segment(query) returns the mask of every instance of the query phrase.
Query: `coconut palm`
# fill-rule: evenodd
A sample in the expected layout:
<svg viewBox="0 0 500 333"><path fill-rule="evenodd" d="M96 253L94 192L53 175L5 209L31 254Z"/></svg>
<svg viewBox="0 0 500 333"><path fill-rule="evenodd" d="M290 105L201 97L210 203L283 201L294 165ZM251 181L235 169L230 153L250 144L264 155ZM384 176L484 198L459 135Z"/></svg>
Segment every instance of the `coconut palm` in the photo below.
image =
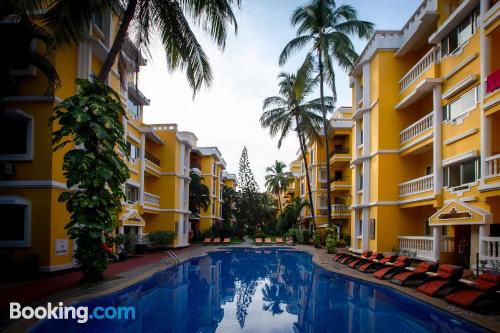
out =
<svg viewBox="0 0 500 333"><path fill-rule="evenodd" d="M280 217L279 221L278 228L280 232L285 233L293 224L294 226L299 218L304 207L309 206L308 202L300 198L294 198L293 202L289 204L284 208L283 212Z"/></svg>
<svg viewBox="0 0 500 333"><path fill-rule="evenodd" d="M40 4L36 1L27 1L11 0L5 0L0 7L0 20L2 23L0 31L3 46L0 55L0 96L12 95L16 94L17 84L15 77L11 75L12 70L23 69L29 66L33 66L43 73L47 79L47 87L46 94L51 94L60 84L60 80L51 59L56 47L55 40L51 33L35 22L28 14L40 8ZM44 52L31 48L32 39L41 42L44 46Z"/></svg>
<svg viewBox="0 0 500 333"><path fill-rule="evenodd" d="M62 43L76 43L89 36L93 19L98 15L102 17L113 13L120 17L120 25L113 41L111 49L107 55L97 79L104 83L120 51L126 42L129 28L132 27L136 36L136 45L139 50L149 48L154 33L158 36L164 46L169 70L173 71L177 69L186 70L188 81L194 92L198 91L203 85L208 86L212 80L212 74L208 59L191 27L197 26L207 33L220 49L224 49L229 27L232 24L237 32L237 24L231 5L235 3L239 7L242 0L91 0L85 1L63 0L47 0L49 4L45 17L46 22L56 34L58 41Z"/></svg>
<svg viewBox="0 0 500 333"><path fill-rule="evenodd" d="M299 140L299 144L305 168L306 180L306 184L309 194L309 203L313 225L315 225L315 219L312 193L311 189L306 150L307 146L306 139L317 138L321 119L320 113L321 107L319 99L314 99L306 102L306 98L315 87L317 80L312 78L306 74L299 85L295 74L282 73L277 77L279 78L280 96L269 97L264 100L263 107L264 112L260 118L261 126L269 129L269 132L272 137L279 135L278 148L280 148L283 141L291 131L295 131ZM327 107L333 109L333 100L331 97L327 99L329 103Z"/></svg>
<svg viewBox="0 0 500 333"><path fill-rule="evenodd" d="M202 182L202 177L197 174L193 172L190 172L190 176L191 180L189 184L189 210L194 213L199 214L202 208L205 212L210 205L211 200L210 199L210 191L208 187Z"/></svg>
<svg viewBox="0 0 500 333"><path fill-rule="evenodd" d="M267 175L265 177L265 185L269 192L274 194L277 198L279 206L280 214L282 213L282 209L281 198L282 194L286 189L290 183L292 175L292 172L285 171L286 165L284 162L276 160L273 166L266 168Z"/></svg>
<svg viewBox="0 0 500 333"><path fill-rule="evenodd" d="M344 70L351 70L358 56L349 37L355 35L360 38L368 38L373 32L374 23L358 20L356 11L351 5L342 5L337 7L334 0L311 0L307 5L299 7L293 12L291 19L292 26L297 26L297 36L286 45L281 54L279 60L280 65L285 64L291 54L304 48L309 47L305 60L298 73L298 80L302 81L305 74L312 71L318 73L319 79L321 108L323 121L323 132L325 144L325 152L326 168L328 183L330 182L329 146L328 137L329 123L327 117L329 109L325 107L324 86L325 79L332 90L334 99L336 102L335 74L333 66L334 61ZM328 225L332 225L331 210L331 193L327 190Z"/></svg>

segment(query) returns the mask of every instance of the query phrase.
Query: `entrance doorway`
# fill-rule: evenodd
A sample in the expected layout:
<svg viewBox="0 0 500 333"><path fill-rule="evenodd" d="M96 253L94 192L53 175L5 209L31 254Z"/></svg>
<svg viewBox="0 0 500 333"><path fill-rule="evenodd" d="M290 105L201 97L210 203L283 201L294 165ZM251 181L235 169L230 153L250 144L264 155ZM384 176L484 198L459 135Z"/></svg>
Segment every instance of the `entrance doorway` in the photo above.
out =
<svg viewBox="0 0 500 333"><path fill-rule="evenodd" d="M470 267L470 252L471 230L471 225L454 225L455 232L454 243L456 258L456 262L461 266L467 269L471 268Z"/></svg>

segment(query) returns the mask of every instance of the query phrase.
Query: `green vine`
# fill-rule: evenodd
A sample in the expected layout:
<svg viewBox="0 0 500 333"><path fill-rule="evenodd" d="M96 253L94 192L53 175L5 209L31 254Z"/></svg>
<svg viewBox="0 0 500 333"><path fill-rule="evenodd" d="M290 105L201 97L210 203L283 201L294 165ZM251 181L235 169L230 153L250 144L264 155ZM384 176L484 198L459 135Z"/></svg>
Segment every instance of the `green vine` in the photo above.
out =
<svg viewBox="0 0 500 333"><path fill-rule="evenodd" d="M63 170L67 186L72 190L61 193L58 200L65 203L71 217L66 228L71 239L75 239L77 243L75 257L79 263L83 272L83 281L96 281L102 279L108 261L109 249L105 246L104 234L113 231L118 214L121 208L121 201L124 197L122 186L129 177L128 168L117 152L126 152L123 126L120 118L126 114L118 95L113 89L100 82L79 79L75 80L79 87L78 93L57 104L54 110L55 114L50 120L50 124L57 123L61 127L53 133L53 151L61 149L71 142L76 146L64 154Z"/></svg>

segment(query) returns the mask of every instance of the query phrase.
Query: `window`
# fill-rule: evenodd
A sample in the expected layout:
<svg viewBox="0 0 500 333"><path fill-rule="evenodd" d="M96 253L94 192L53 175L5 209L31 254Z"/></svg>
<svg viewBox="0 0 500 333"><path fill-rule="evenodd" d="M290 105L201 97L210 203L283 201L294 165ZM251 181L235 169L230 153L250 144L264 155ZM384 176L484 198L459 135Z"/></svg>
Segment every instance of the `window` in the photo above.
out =
<svg viewBox="0 0 500 333"><path fill-rule="evenodd" d="M320 181L325 182L327 181L327 174L326 169L320 169L319 171L319 175Z"/></svg>
<svg viewBox="0 0 500 333"><path fill-rule="evenodd" d="M455 100L448 104L443 107L443 119L448 121L457 118L467 112L476 107L478 100L478 86L476 86Z"/></svg>
<svg viewBox="0 0 500 333"><path fill-rule="evenodd" d="M103 16L97 13L94 13L93 18L93 23L102 31L100 32L104 32L104 20Z"/></svg>
<svg viewBox="0 0 500 333"><path fill-rule="evenodd" d="M363 143L363 131L361 128L360 132L359 141L359 145L362 145Z"/></svg>
<svg viewBox="0 0 500 333"><path fill-rule="evenodd" d="M360 237L362 234L362 220L360 220L362 219L358 220L358 222L357 226L358 232L357 232Z"/></svg>
<svg viewBox="0 0 500 333"><path fill-rule="evenodd" d="M131 114L134 119L140 118L141 114L141 106L135 99L130 96L129 97L127 103L127 107Z"/></svg>
<svg viewBox="0 0 500 333"><path fill-rule="evenodd" d="M134 163L140 156L140 151L139 147L138 147L133 144L129 142L127 142L127 155L128 159Z"/></svg>
<svg viewBox="0 0 500 333"><path fill-rule="evenodd" d="M125 193L127 201L127 202L132 204L139 201L139 187L126 183L125 186Z"/></svg>
<svg viewBox="0 0 500 333"><path fill-rule="evenodd" d="M318 197L319 201L319 208L322 209L327 209L327 197L323 195L322 195Z"/></svg>
<svg viewBox="0 0 500 333"><path fill-rule="evenodd" d="M310 152L310 157L311 161L310 162L311 164L315 163L315 160L314 151L312 148Z"/></svg>
<svg viewBox="0 0 500 333"><path fill-rule="evenodd" d="M456 187L475 182L479 177L479 159L476 158L455 164L444 168L443 177L443 182L445 187Z"/></svg>
<svg viewBox="0 0 500 333"><path fill-rule="evenodd" d="M32 160L33 134L33 120L32 116L20 110L15 110L7 110L0 112L0 160L10 160L14 161L19 160Z"/></svg>
<svg viewBox="0 0 500 333"><path fill-rule="evenodd" d="M26 247L30 245L30 202L20 197L14 196L12 197L0 197L0 213L3 219L9 223L4 223L2 227L2 231L0 234L0 247Z"/></svg>
<svg viewBox="0 0 500 333"><path fill-rule="evenodd" d="M335 170L334 173L334 181L342 181L343 179L343 172L340 170Z"/></svg>
<svg viewBox="0 0 500 333"><path fill-rule="evenodd" d="M477 19L479 15L479 6L468 16L447 36L441 41L441 56L443 57L449 54L451 54L465 44L472 35L477 27Z"/></svg>
<svg viewBox="0 0 500 333"><path fill-rule="evenodd" d="M300 194L303 195L305 193L304 188L304 184L305 183L301 182L300 187Z"/></svg>
<svg viewBox="0 0 500 333"><path fill-rule="evenodd" d="M360 174L359 177L358 191L364 190L363 189L363 176L364 175Z"/></svg>
<svg viewBox="0 0 500 333"><path fill-rule="evenodd" d="M315 179L316 179L315 176L315 169L313 169L315 168L311 169L310 177L311 183L312 186L311 187L313 191L316 187L315 186L316 184Z"/></svg>
<svg viewBox="0 0 500 333"><path fill-rule="evenodd" d="M216 164L214 161L212 168L212 174L215 175L216 175Z"/></svg>
<svg viewBox="0 0 500 333"><path fill-rule="evenodd" d="M433 173L433 169L432 166L427 166L426 169L426 175L430 175Z"/></svg>

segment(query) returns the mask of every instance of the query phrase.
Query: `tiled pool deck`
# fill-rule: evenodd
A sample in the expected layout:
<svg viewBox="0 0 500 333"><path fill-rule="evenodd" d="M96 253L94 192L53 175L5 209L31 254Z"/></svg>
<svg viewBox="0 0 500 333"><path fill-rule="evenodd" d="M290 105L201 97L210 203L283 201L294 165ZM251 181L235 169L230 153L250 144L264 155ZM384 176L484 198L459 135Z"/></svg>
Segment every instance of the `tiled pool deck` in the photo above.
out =
<svg viewBox="0 0 500 333"><path fill-rule="evenodd" d="M443 299L427 297L411 288L399 286L384 280L375 279L369 274L363 273L331 260L332 256L323 249L316 249L311 246L298 245L288 248L307 252L313 255L313 262L331 272L342 274L389 287L436 306L441 309L452 313L495 332L500 332L500 314L490 316L462 309L446 303ZM170 266L155 258L151 259L155 262L145 264L141 266L117 272L113 275L108 275L105 281L93 285L79 286L56 292L45 298L32 303L32 305L63 301L65 305L115 292L140 281ZM247 242L238 245L222 246L201 246L197 245L176 251L181 263L195 257L203 256L207 253L233 247L242 247L265 248L265 246L256 247ZM6 327L4 332L23 332L36 323L36 320L20 320ZM1 313L4 323L9 313Z"/></svg>

